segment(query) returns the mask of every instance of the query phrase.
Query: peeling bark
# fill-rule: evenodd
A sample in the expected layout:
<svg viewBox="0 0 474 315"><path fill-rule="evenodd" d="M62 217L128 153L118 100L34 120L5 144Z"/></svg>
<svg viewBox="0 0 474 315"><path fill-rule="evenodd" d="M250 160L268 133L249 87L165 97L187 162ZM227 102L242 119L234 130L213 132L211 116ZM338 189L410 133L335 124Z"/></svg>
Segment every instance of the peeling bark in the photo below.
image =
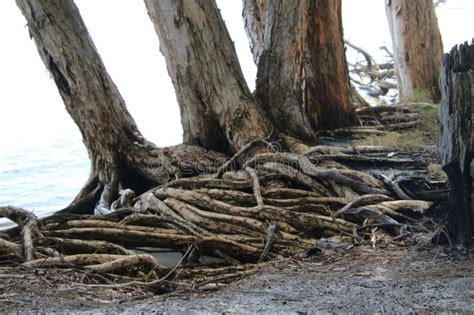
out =
<svg viewBox="0 0 474 315"><path fill-rule="evenodd" d="M243 0L243 10L242 14L244 21L245 27L249 41L255 64L258 65L260 57L263 51L264 47L264 42L265 24L266 14L270 0Z"/></svg>
<svg viewBox="0 0 474 315"><path fill-rule="evenodd" d="M341 4L340 0L296 1L271 1L245 0L243 14L254 57L258 67L256 94L273 123L280 130L305 141L314 141L316 129L335 128L352 124L355 117L344 50L341 13Z"/></svg>
<svg viewBox="0 0 474 315"><path fill-rule="evenodd" d="M68 110L81 131L93 165L91 177L70 209L78 210L99 199L97 211L106 213L118 190L127 187L143 190L151 185L158 186L135 197L131 190L125 190L110 208L119 210L100 217L59 214L40 220L27 220L27 211L10 207L0 207L0 214L24 223L23 229L14 228L1 235L0 252L8 250L19 252L18 241L22 235L25 250L21 259L26 267L81 267L73 270L89 271L87 281L97 273L118 273L114 279L128 280L139 275L145 282L134 281L112 285L148 287L161 293L185 286L193 290L211 283L226 283L248 273L243 266L204 270L198 259L186 262L192 256L212 255L223 259L223 263L234 264L295 255L308 248L330 243L317 238L344 235L356 241L373 240L389 231L397 238L406 237L406 224L414 234L427 229L410 224L411 218L397 212L407 207L423 209L429 204L408 200L395 201L397 185L388 185L372 176L349 168L335 161L364 162L377 167L378 163L416 163L412 160L385 158L392 149L376 147L328 149L324 147L308 148L302 141L304 136L313 141L315 128L351 120L353 109L339 104L332 109L333 93L345 93L341 98L349 96L348 80L337 71L345 71L340 22L340 1L268 2L281 8L294 8L287 23L273 7L266 16L287 38L281 38L269 27L258 64L268 61L273 51L281 64L275 66L275 79L282 89L276 92L275 100L303 101L293 104L295 113L290 113L288 119L304 113L306 121L300 120L301 138L296 139L288 135L297 125L276 124L272 112L265 113L249 91L243 78L232 43L213 0L145 0L150 16L155 25L178 97L187 142L236 154L222 165L223 156L191 145L159 149L141 136L120 95L105 69L72 0L17 0L27 20L43 60L54 78ZM167 248L186 252L173 269L161 266L153 256L136 253L144 247ZM264 146L273 136L304 154L266 152ZM344 134L382 134L387 131L362 127L335 131ZM240 170L225 171L240 159ZM212 171L213 175L176 179ZM362 151L383 153L375 156L363 156ZM267 47L267 38L282 47ZM161 277L148 283L153 271ZM168 278L179 282L165 287ZM338 21L338 26L332 30L330 21ZM264 68L262 75L269 75L271 68ZM276 110L288 104L275 104ZM397 111L390 107L381 111ZM126 271L127 277L118 276Z"/></svg>
<svg viewBox="0 0 474 315"><path fill-rule="evenodd" d="M428 92L434 101L440 100L440 91L438 85L438 81L440 73L440 60L443 49L440 31L439 30L435 11L432 0L386 0L386 11L392 39L394 54L394 59L397 81L400 97L409 96L414 90L420 90Z"/></svg>
<svg viewBox="0 0 474 315"><path fill-rule="evenodd" d="M198 147L184 145L166 148L159 148L144 138L139 131L134 120L127 110L125 103L116 86L108 74L75 4L70 0L18 0L17 4L27 20L30 33L36 44L41 58L54 79L67 110L80 130L91 161L91 173L88 181L71 206L89 207L97 201L97 195L104 189L111 192L102 196L106 197L105 204L109 204L116 197L118 189L123 186L142 191L154 185L166 182L177 177L195 175L199 170L213 172L224 157L214 152L208 152Z"/></svg>
<svg viewBox="0 0 474 315"><path fill-rule="evenodd" d="M174 85L181 112L181 117L184 133L184 141L224 152L236 152L250 141L266 137L273 128L253 99L244 79L233 44L214 1L210 0L187 1L183 0L145 0L146 5L160 42L161 51L165 57L169 73Z"/></svg>

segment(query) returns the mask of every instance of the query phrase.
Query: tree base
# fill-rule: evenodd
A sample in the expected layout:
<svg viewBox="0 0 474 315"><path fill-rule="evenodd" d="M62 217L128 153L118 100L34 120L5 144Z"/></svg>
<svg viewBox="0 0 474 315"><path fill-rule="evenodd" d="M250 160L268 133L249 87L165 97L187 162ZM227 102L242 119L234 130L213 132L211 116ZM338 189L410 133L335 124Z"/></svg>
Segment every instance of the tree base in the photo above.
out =
<svg viewBox="0 0 474 315"><path fill-rule="evenodd" d="M343 147L317 146L308 149L304 154L284 152L270 152L257 154L235 169L235 163L224 163L211 174L177 179L151 189L134 198L130 192L113 202L119 207L116 211L100 216L60 213L34 221L36 227L29 237L34 245L25 251L18 245L27 243L24 232L29 220L16 219L22 229L15 228L5 231L0 250L0 254L16 253L13 258L28 268L77 266L90 273L103 275L125 283L115 285L132 285L155 289L171 281L175 284L172 288L195 285L205 287L225 284L252 272L253 264L274 258L294 256L307 257L318 252L322 248L345 248L358 244L370 242L373 246L402 240L411 234L429 231L432 225L422 218L432 204L431 200L439 200L447 196L442 189L445 182L433 179L434 174L426 175L426 167L436 158L423 151L407 152L379 146L349 146ZM144 251L143 247L157 249L170 249L184 254L174 268L166 267L153 256ZM19 216L8 207L0 209L11 218L24 217L25 210L18 210ZM360 136L361 127L345 128L344 132ZM214 257L211 263L202 260L203 255ZM238 155L253 148L249 144ZM228 162L239 160L237 155ZM330 134L342 132L337 130Z"/></svg>

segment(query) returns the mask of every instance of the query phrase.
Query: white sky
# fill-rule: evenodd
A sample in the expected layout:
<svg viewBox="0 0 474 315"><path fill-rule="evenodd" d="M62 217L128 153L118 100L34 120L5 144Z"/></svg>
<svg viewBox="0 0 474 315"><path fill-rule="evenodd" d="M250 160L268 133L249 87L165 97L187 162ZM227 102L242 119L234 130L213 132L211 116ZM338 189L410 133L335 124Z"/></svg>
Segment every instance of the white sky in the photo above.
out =
<svg viewBox="0 0 474 315"><path fill-rule="evenodd" d="M166 70L165 62L159 50L159 43L142 1L122 0L75 0L110 74L126 101L129 109L145 137L161 146L180 143L182 134L174 90ZM65 110L54 83L50 78L36 51L33 41L29 39L26 23L14 1L0 0L0 40L2 44L0 55L0 143L29 142L39 143L58 138L70 138L80 140L80 135ZM374 54L378 54L378 46L390 44L383 0L343 0L343 13L346 38ZM446 51L455 44L472 38L474 26L474 0L448 0L448 4L437 12ZM217 0L218 4L235 43L243 70L249 85L253 89L256 70L252 60L241 16L241 0Z"/></svg>

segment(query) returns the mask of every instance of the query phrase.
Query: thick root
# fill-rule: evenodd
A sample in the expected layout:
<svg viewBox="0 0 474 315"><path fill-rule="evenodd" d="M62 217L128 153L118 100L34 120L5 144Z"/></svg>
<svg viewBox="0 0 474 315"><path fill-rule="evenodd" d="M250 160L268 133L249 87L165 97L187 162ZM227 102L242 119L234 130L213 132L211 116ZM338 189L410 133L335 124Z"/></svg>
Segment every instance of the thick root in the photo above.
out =
<svg viewBox="0 0 474 315"><path fill-rule="evenodd" d="M37 221L28 211L11 207L0 208L0 214L11 218L21 226L6 232L0 242L0 254L11 253L27 267L35 268L48 267L68 268L76 266L89 272L122 274L134 269L135 274L127 276L138 277L137 270L147 279L153 272L159 277L151 282L135 281L119 284L144 287L163 292L170 289L170 278L176 282L171 287L176 288L191 286L195 289L212 290L252 272L249 268L237 265L241 263L257 263L269 259L296 255L318 246L320 237L344 236L357 242L369 241L377 230L397 239L417 228L410 225L431 206L430 202L411 199L399 184L383 176L375 177L366 172L354 170L340 163L358 163L393 164L406 163L417 166L412 160L376 156L388 152L384 147L363 147L335 148L322 146L306 149L304 155L289 153L261 153L246 161L240 170L228 170L250 146L225 163L214 174L177 179L154 188L136 197L131 189L125 189L118 195L119 184L109 186L115 193L104 189L98 207L107 208L107 214L101 216L58 214ZM174 268L165 267L161 261L145 252L157 252L164 249L185 253ZM213 263L203 260L207 256L213 257ZM219 268L209 268L214 263Z"/></svg>
<svg viewBox="0 0 474 315"><path fill-rule="evenodd" d="M11 206L5 207L0 207L0 217L5 217L18 224L21 228L23 251L23 255L26 261L32 260L35 256L35 252L33 242L33 236L41 236L38 227L38 221L36 216L31 212L17 207Z"/></svg>

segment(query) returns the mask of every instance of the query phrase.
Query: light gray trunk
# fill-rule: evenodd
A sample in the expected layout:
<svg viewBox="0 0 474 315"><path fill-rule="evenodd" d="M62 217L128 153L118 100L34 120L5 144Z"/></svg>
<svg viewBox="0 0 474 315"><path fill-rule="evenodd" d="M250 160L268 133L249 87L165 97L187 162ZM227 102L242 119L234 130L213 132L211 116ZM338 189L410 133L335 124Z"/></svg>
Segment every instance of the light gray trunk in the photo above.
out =
<svg viewBox="0 0 474 315"><path fill-rule="evenodd" d="M169 74L173 82L181 112L181 118L184 131L184 141L217 150L235 152L250 141L264 137L271 132L271 125L255 102L244 80L233 44L215 3L213 0L144 0L160 42L160 48L166 60Z"/></svg>
<svg viewBox="0 0 474 315"><path fill-rule="evenodd" d="M258 65L260 57L263 51L264 47L264 40L266 21L266 16L268 8L268 3L273 0L243 0L243 9L242 16L244 20L245 27L249 41L255 64Z"/></svg>
<svg viewBox="0 0 474 315"><path fill-rule="evenodd" d="M438 101L440 97L440 93L438 85L438 81L440 73L440 60L443 49L441 35L438 26L436 14L432 0L386 0L386 11L392 39L395 68L399 93L401 98L407 97L415 91L419 90L427 92L433 100Z"/></svg>
<svg viewBox="0 0 474 315"><path fill-rule="evenodd" d="M144 139L127 109L124 101L117 88L108 74L76 6L72 0L17 0L17 4L27 20L30 33L36 44L41 58L54 79L67 110L80 130L92 164L89 181L73 203L78 202L89 194L94 194L90 201L97 202L96 194L101 190L99 186L110 186L112 199L120 184L139 190L147 189L151 185L166 182L181 173L180 166L186 165L188 173L194 173L193 162L215 166L215 154L207 152L200 148L191 146L181 146L161 149Z"/></svg>

